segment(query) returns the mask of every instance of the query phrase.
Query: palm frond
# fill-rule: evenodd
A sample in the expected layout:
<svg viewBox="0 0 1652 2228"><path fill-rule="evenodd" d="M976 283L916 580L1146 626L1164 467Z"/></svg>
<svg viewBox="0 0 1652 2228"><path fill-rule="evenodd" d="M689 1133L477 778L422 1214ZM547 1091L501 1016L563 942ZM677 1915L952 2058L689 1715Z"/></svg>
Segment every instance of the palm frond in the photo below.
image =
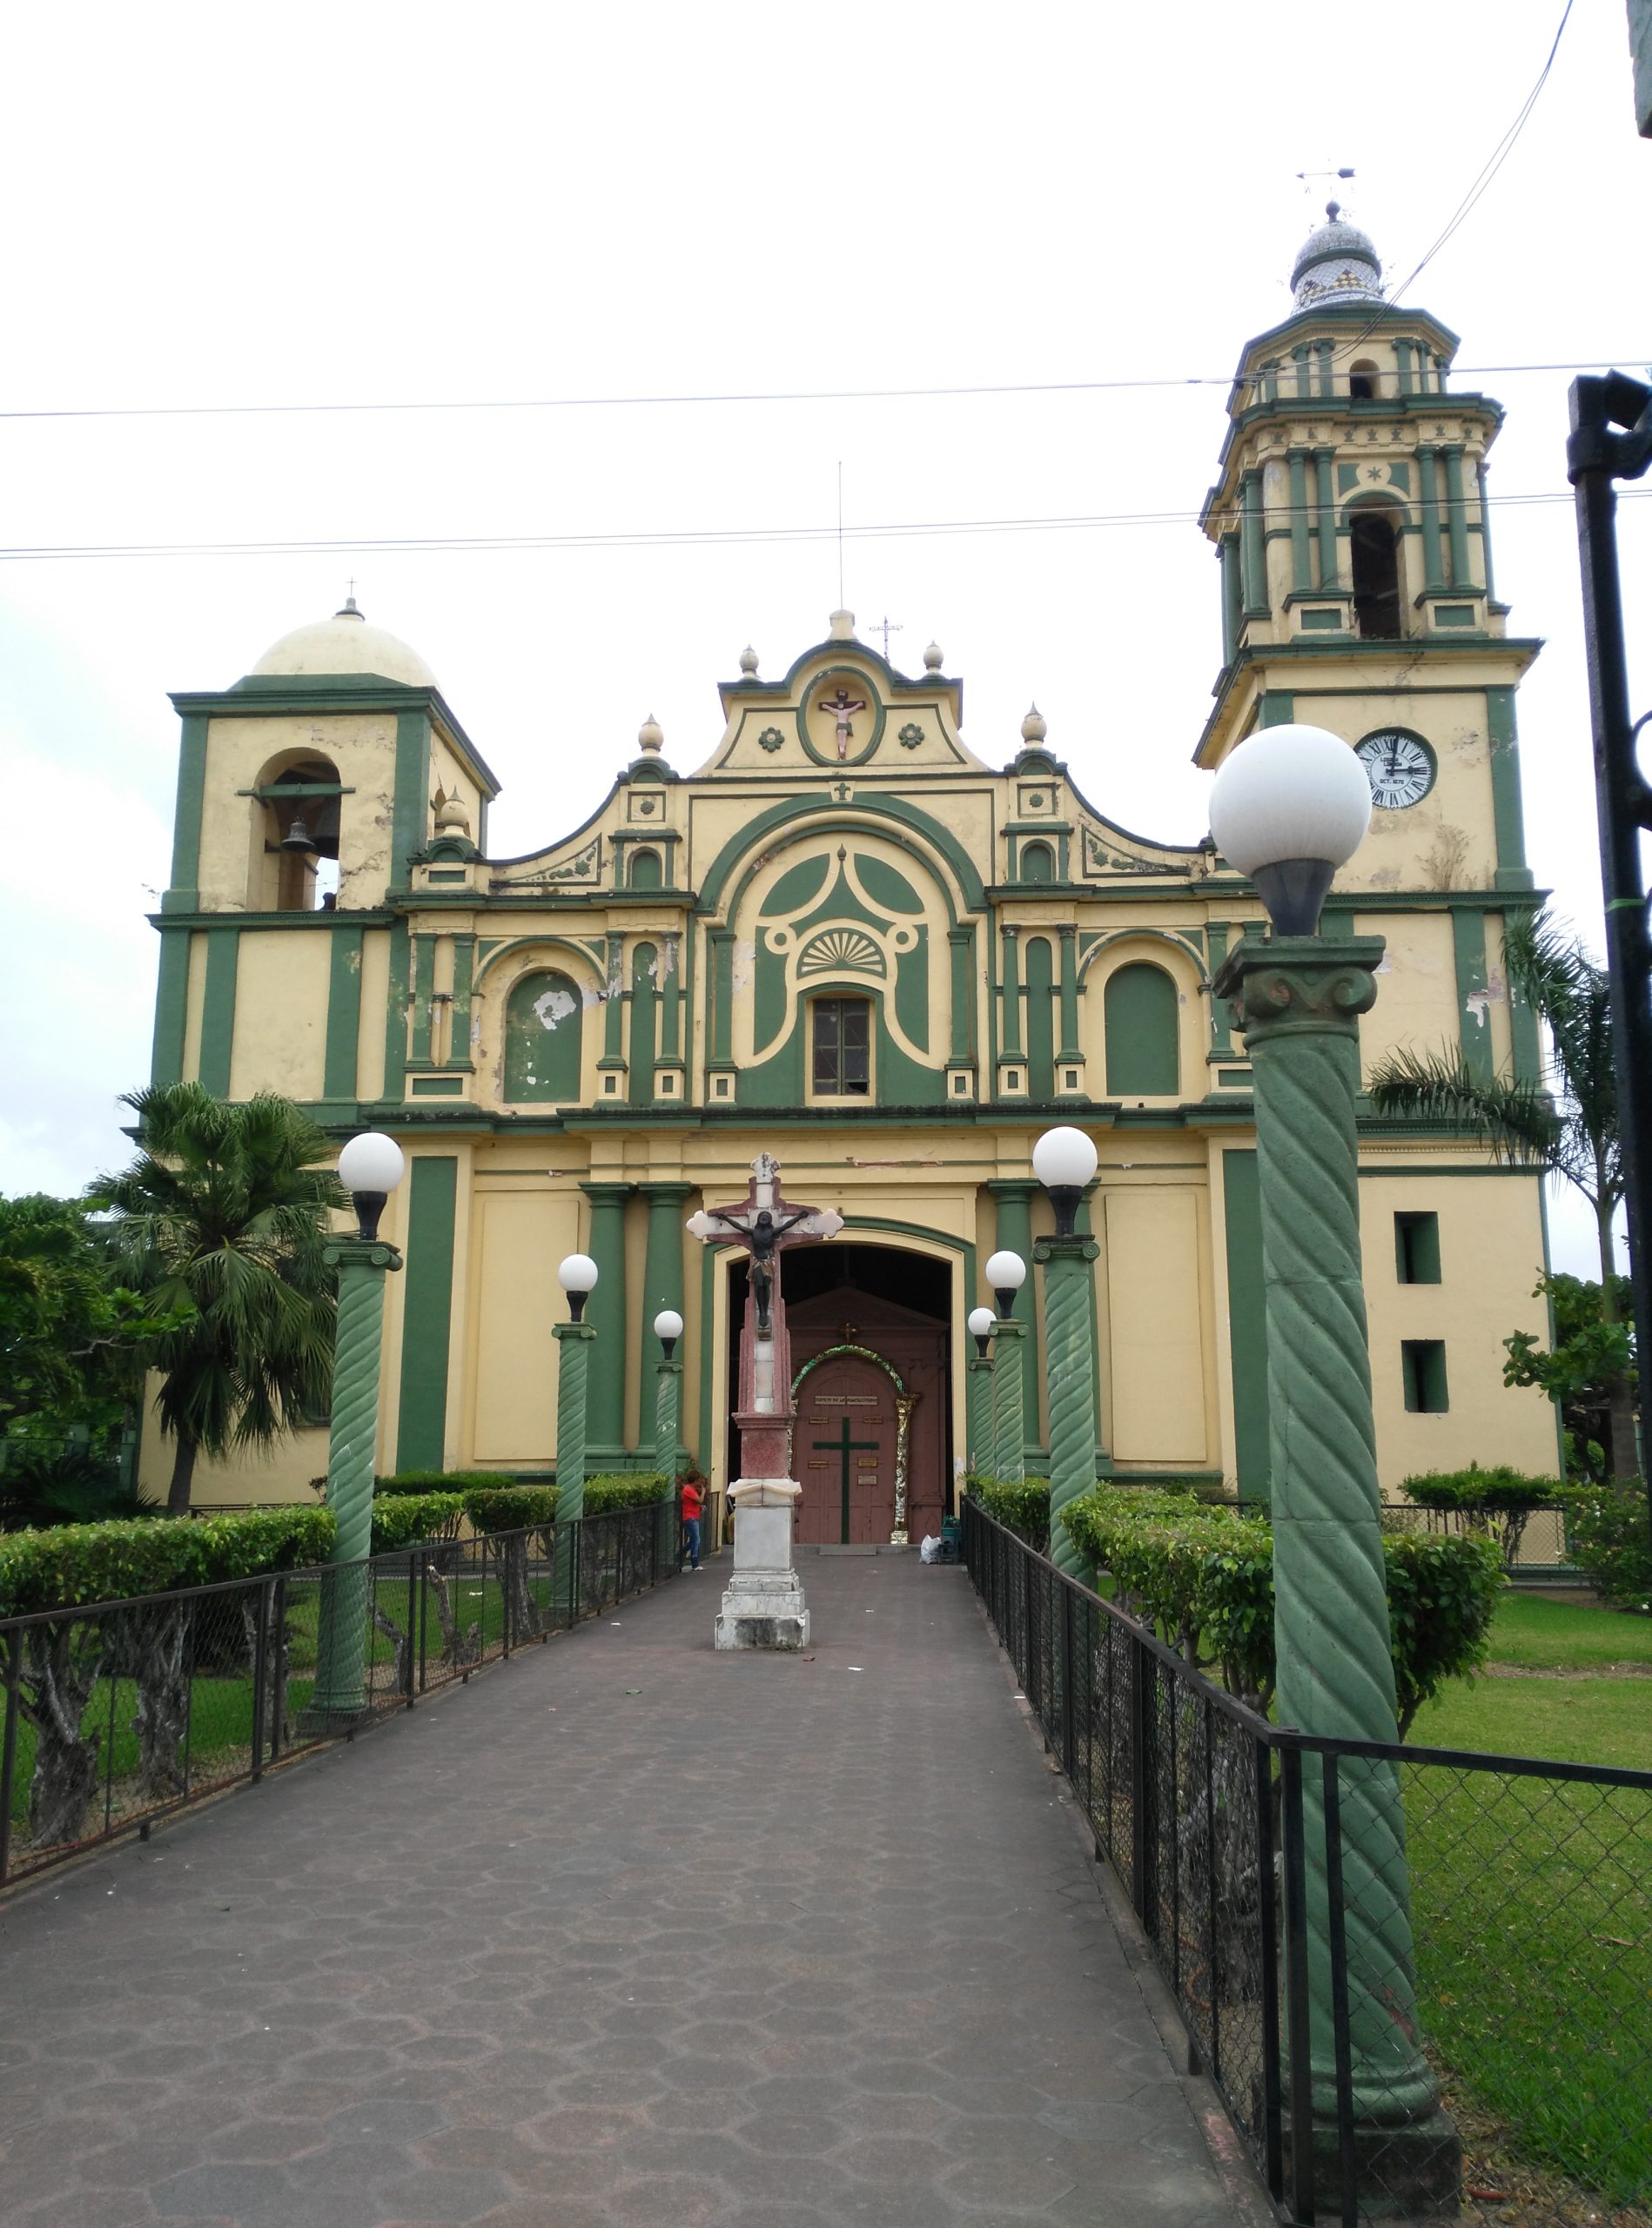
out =
<svg viewBox="0 0 1652 2228"><path fill-rule="evenodd" d="M1423 1053L1407 1047L1392 1053L1373 1070L1366 1086L1374 1111L1385 1117L1439 1122L1467 1132L1487 1144L1497 1158L1508 1161L1553 1164L1561 1142L1561 1123L1547 1093L1534 1084L1476 1077L1460 1055L1444 1051Z"/></svg>

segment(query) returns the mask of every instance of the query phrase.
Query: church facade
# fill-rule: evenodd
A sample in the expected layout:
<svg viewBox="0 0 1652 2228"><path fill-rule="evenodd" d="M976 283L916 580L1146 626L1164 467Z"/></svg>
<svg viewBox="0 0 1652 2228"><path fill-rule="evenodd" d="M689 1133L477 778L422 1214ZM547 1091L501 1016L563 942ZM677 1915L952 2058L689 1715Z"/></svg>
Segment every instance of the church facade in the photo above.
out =
<svg viewBox="0 0 1652 2228"><path fill-rule="evenodd" d="M754 1157L773 1151L790 1194L843 1216L838 1238L788 1252L783 1274L797 1385L801 1540L886 1540L900 1476L913 1537L937 1527L967 1467L964 1316L984 1299L984 1260L1051 1227L1029 1152L1052 1122L1083 1124L1101 1154L1091 1197L1098 1474L1204 1476L1267 1490L1266 1347L1251 1075L1209 981L1238 939L1264 932L1255 893L1212 849L1138 837L1081 793L1035 710L1011 750L965 737L963 685L933 645L911 676L856 638L850 614L773 674L747 650L692 768L675 767L652 721L591 819L527 856L492 856L487 825L497 782L419 657L350 606L283 639L229 690L185 695L174 870L163 905L153 1072L237 1097L270 1088L295 1097L339 1140L366 1125L396 1134L411 1164L385 1222L407 1261L389 1284L381 1425L383 1466L554 1470L558 1260L577 1249L598 1261L588 1431L593 1467L650 1466L658 1310L684 1314L684 1448L719 1488L738 1475L732 1366L745 1290L744 1255L687 1236L690 1213L742 1196ZM1514 700L1537 643L1509 634L1493 579L1483 475L1499 406L1447 386L1455 337L1426 313L1384 306L1371 244L1333 212L1299 255L1292 316L1244 349L1204 526L1219 560L1222 660L1196 762L1212 769L1260 727L1308 721L1346 736L1373 782L1372 833L1333 889L1326 926L1387 938L1377 1007L1361 1023L1367 1066L1397 1045L1458 1046L1477 1071L1537 1076L1537 1028L1502 979L1504 926L1538 901L1523 857ZM1474 1460L1555 1467L1553 1412L1501 1385L1502 1339L1545 1325L1532 1289L1547 1256L1540 1185L1458 1134L1361 1117L1363 1232L1381 1477ZM322 1431L299 1433L271 1463L201 1473L201 1500L304 1496L326 1461ZM1048 1446L1036 1271L1021 1300L1029 1468ZM161 1480L168 1458L151 1422L142 1474Z"/></svg>

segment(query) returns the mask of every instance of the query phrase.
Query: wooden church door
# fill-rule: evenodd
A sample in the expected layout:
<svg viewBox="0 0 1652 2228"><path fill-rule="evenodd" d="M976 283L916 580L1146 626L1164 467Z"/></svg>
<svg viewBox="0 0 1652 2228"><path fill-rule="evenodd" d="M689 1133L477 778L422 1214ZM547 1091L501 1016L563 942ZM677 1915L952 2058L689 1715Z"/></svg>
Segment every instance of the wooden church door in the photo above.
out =
<svg viewBox="0 0 1652 2228"><path fill-rule="evenodd" d="M794 1528L799 1543L810 1545L887 1545L894 1523L897 1425L895 1385L886 1371L858 1354L831 1355L812 1368L801 1388L794 1435L794 1460L802 1489Z"/></svg>

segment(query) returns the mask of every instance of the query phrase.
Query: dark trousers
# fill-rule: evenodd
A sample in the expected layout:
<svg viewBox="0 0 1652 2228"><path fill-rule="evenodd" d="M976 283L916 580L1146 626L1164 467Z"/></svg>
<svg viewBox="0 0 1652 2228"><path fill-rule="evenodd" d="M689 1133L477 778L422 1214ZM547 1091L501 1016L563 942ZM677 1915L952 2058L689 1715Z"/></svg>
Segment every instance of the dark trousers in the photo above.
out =
<svg viewBox="0 0 1652 2228"><path fill-rule="evenodd" d="M684 1545L691 1568L699 1568L701 1547L701 1520L695 1516L684 1519Z"/></svg>

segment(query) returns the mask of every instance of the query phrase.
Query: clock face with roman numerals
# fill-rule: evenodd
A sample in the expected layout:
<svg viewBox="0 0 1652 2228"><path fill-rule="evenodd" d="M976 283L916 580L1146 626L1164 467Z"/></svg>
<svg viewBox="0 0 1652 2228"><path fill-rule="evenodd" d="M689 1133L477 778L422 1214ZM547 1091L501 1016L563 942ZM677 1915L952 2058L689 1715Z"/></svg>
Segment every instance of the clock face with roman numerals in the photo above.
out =
<svg viewBox="0 0 1652 2228"><path fill-rule="evenodd" d="M1432 753L1420 739L1402 730L1385 730L1367 736L1356 746L1356 754L1367 771L1375 806L1394 810L1414 805L1427 794L1435 779L1435 766Z"/></svg>

